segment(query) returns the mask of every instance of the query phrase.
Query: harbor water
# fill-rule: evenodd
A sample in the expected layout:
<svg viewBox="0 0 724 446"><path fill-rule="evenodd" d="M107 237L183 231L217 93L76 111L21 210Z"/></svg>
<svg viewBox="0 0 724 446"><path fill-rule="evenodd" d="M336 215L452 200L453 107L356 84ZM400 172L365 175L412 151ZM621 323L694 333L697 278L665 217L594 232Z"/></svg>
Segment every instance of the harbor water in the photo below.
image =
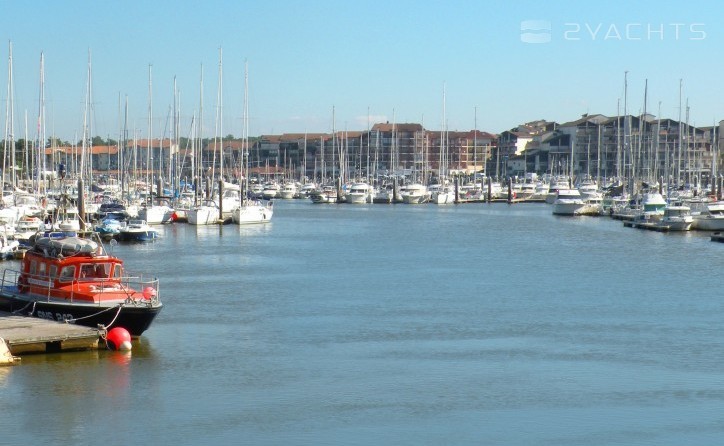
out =
<svg viewBox="0 0 724 446"><path fill-rule="evenodd" d="M111 247L131 272L151 272L159 277L164 310L129 353L97 351L25 356L19 366L0 368L0 443L71 445L211 444L250 445L714 445L724 441L724 305L721 263L724 247L704 233L660 233L624 228L621 222L601 217L556 218L546 204L386 205L315 205L306 200L277 201L272 223L249 227L176 224L161 226L162 238L148 244L121 244ZM17 268L18 262L6 261L2 267Z"/></svg>

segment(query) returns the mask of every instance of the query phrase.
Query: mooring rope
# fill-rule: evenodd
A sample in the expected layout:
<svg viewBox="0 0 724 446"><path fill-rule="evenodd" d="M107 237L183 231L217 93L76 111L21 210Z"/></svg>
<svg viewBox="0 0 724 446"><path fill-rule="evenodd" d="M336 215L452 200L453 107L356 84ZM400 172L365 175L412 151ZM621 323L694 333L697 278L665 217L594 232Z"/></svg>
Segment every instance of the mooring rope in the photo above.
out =
<svg viewBox="0 0 724 446"><path fill-rule="evenodd" d="M96 316L103 313L111 310L115 308L116 307L110 307L96 313L81 317L77 318L67 319L63 320L67 323L74 323L77 321ZM117 318L123 306L122 302L121 304L119 304L117 308L118 308L117 313L113 320L109 326L113 324Z"/></svg>
<svg viewBox="0 0 724 446"><path fill-rule="evenodd" d="M28 302L23 308L14 311L10 314L18 314L24 312L31 304L32 303L32 308L30 312L28 314L30 317L35 312L35 308L37 303L37 301Z"/></svg>

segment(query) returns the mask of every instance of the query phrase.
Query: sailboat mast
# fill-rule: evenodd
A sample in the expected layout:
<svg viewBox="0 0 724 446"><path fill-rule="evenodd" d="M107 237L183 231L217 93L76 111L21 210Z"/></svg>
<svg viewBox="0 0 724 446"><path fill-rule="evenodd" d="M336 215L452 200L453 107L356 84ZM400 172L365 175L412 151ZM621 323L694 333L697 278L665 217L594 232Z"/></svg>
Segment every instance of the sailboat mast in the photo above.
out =
<svg viewBox="0 0 724 446"><path fill-rule="evenodd" d="M367 146L366 169L366 182L369 186L370 182L370 116L369 105L367 108Z"/></svg>
<svg viewBox="0 0 724 446"><path fill-rule="evenodd" d="M473 180L473 186L475 183L475 176L477 172L477 106L475 106L474 109L474 132L473 136L474 150L474 159Z"/></svg>
<svg viewBox="0 0 724 446"><path fill-rule="evenodd" d="M121 161L119 163L119 174L121 186L122 196L125 194L127 185L127 173L125 169L126 162L125 157L125 152L127 147L128 131L128 94L125 98L123 125L122 137L118 140L123 142L121 147L119 147L119 157Z"/></svg>
<svg viewBox="0 0 724 446"><path fill-rule="evenodd" d="M245 59L244 70L244 87L243 110L242 141L242 161L241 165L242 169L241 173L244 179L244 188L243 186L241 201L242 205L246 205L247 201L249 186L249 159L248 130L248 63ZM306 134L305 136L305 150L306 148Z"/></svg>
<svg viewBox="0 0 724 446"><path fill-rule="evenodd" d="M37 147L36 160L37 184L35 191L39 192L41 188L41 179L45 173L44 157L40 153L44 154L45 139L44 136L45 105L44 90L44 56L41 51L40 62L40 69L39 102L39 109L37 127Z"/></svg>
<svg viewBox="0 0 724 446"><path fill-rule="evenodd" d="M151 144L153 131L152 130L153 101L152 100L152 65L149 63L149 77L148 92L149 96L148 113L148 136L146 148L146 177L147 199L151 197L152 193L153 187L150 181L150 171L152 168L151 164L152 160L151 154L152 146Z"/></svg>
<svg viewBox="0 0 724 446"><path fill-rule="evenodd" d="M198 170L194 172L196 179L195 201L193 205L197 205L199 196L202 189L203 171L203 112L203 64L200 65L200 104L198 132L198 147L196 148L198 152L196 159L196 166Z"/></svg>
<svg viewBox="0 0 724 446"><path fill-rule="evenodd" d="M682 147L683 143L682 122L682 87L683 81L681 78L679 81L679 101L678 124L678 143L677 152L676 175L676 181L677 187L680 183L681 179L681 167Z"/></svg>
<svg viewBox="0 0 724 446"><path fill-rule="evenodd" d="M220 155L220 164L219 175L222 182L224 181L224 157L223 134L223 79L222 56L222 50L223 49L219 48L219 91L218 95L219 111L219 121ZM219 199L221 202L221 195Z"/></svg>
<svg viewBox="0 0 724 446"><path fill-rule="evenodd" d="M439 162L438 171L438 180L442 185L447 175L446 162L447 159L446 154L446 85L443 82L443 88L442 121L441 125L440 146Z"/></svg>
<svg viewBox="0 0 724 446"><path fill-rule="evenodd" d="M93 103L92 94L92 75L91 52L89 48L88 53L88 76L87 91L88 105L87 109L88 117L88 136L89 140L88 155L88 188L93 182L93 144L92 137L93 139L92 110ZM84 191L79 191L79 193L84 193Z"/></svg>
<svg viewBox="0 0 724 446"><path fill-rule="evenodd" d="M173 112L171 130L171 141L169 145L169 152L167 178L170 182L172 193L176 190L175 184L176 184L173 167L174 157L174 148L177 147L178 141L178 127L177 123L178 113L178 99L177 80L174 74L173 81Z"/></svg>
<svg viewBox="0 0 724 446"><path fill-rule="evenodd" d="M9 42L8 71L8 77L6 111L5 141L2 167L3 185L6 179L5 177L7 170L6 160L10 162L12 172L11 179L13 188L16 186L14 162L14 155L15 151L14 144L14 113L13 94L14 88L13 83L12 42ZM10 153L11 160L8 160L7 154Z"/></svg>

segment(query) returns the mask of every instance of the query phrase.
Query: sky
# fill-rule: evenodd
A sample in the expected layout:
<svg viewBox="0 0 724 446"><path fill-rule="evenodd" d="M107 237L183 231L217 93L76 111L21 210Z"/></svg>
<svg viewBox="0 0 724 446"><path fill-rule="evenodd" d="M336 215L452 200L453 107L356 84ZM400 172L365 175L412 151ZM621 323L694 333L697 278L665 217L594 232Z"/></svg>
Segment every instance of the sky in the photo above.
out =
<svg viewBox="0 0 724 446"><path fill-rule="evenodd" d="M124 108L128 102L128 134L143 138L170 137L175 78L181 137L191 136L192 117L203 123L203 137L242 135L245 61L248 67L248 135L365 130L373 122L422 123L429 130L484 130L495 134L533 120L568 122L586 114L649 113L667 118L688 120L693 125L708 126L724 118L721 50L724 46L724 12L717 1L660 2L646 1L394 1L315 0L217 1L24 1L0 0L3 21L0 27L0 92L3 129L8 128L8 109L12 109L14 138L37 139L41 85L44 92L44 133L70 142L79 140L85 128L93 136L118 139L124 124ZM13 88L8 95L8 71L11 45Z"/></svg>

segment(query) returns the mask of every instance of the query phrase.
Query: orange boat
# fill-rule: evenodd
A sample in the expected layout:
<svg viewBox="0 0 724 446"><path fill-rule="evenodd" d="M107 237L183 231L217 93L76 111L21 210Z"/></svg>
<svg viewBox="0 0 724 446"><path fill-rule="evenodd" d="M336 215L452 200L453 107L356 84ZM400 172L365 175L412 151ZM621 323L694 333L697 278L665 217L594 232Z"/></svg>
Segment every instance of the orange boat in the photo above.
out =
<svg viewBox="0 0 724 446"><path fill-rule="evenodd" d="M160 300L158 279L127 274L120 258L108 254L100 241L61 234L52 233L47 236L36 238L31 249L26 252L19 271L5 270L0 288L0 310L106 329L117 326L125 328L134 337L140 336L150 325L162 308Z"/></svg>

